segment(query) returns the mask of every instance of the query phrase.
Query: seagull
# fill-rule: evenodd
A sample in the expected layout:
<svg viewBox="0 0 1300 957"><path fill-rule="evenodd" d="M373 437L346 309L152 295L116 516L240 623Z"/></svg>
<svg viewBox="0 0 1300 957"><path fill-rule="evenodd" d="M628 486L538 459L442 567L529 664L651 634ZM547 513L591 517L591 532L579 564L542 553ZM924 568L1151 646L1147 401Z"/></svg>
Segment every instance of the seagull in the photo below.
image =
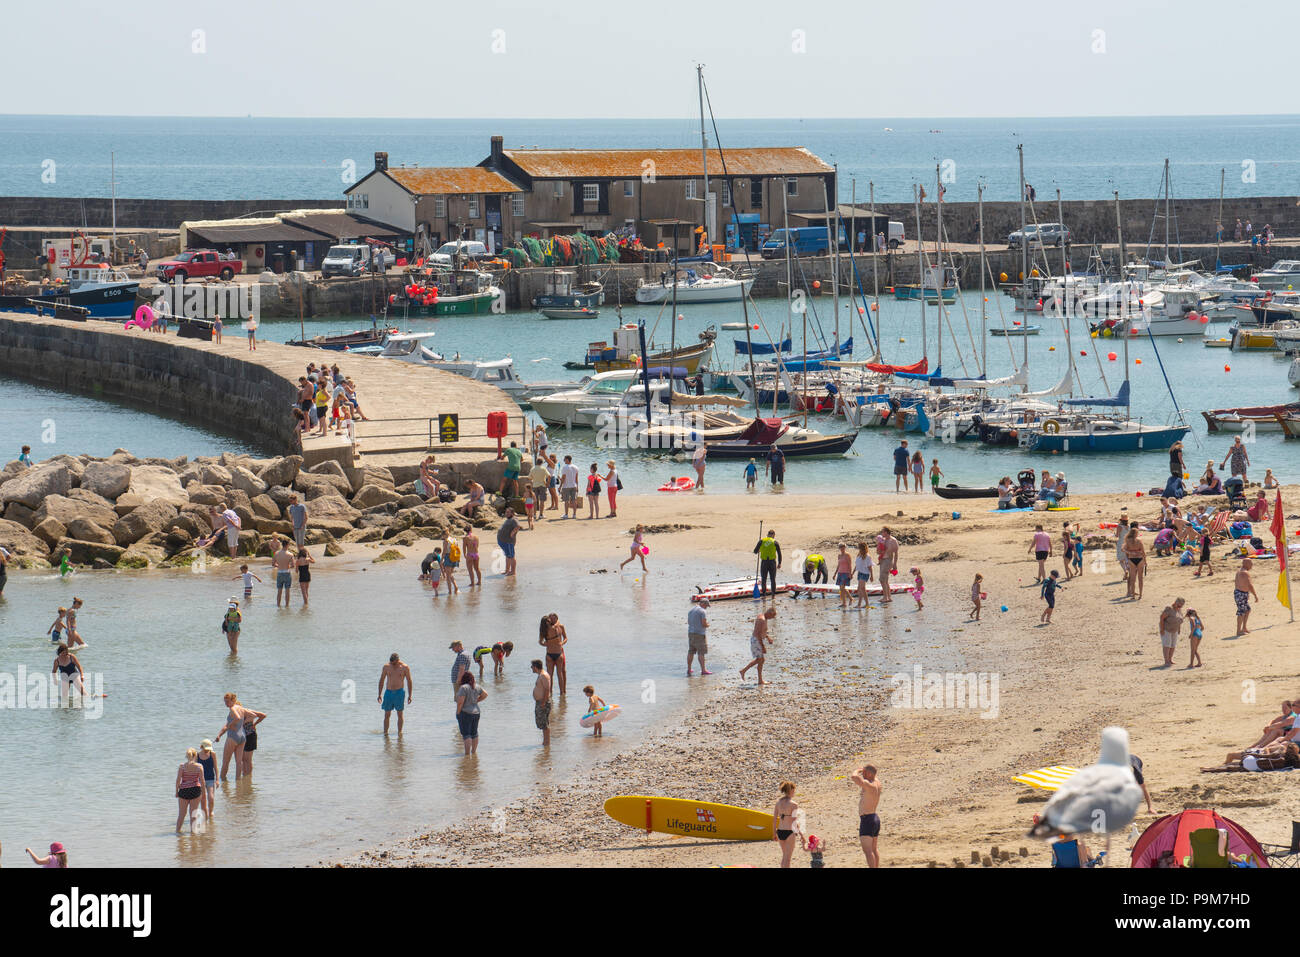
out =
<svg viewBox="0 0 1300 957"><path fill-rule="evenodd" d="M1134 776L1130 762L1128 733L1123 727L1108 727L1102 731L1100 756L1097 763L1080 770L1066 779L1047 803L1028 836L1043 839L1053 839L1060 834L1106 833L1108 851L1111 833L1122 831L1133 822L1142 801L1142 791Z"/></svg>

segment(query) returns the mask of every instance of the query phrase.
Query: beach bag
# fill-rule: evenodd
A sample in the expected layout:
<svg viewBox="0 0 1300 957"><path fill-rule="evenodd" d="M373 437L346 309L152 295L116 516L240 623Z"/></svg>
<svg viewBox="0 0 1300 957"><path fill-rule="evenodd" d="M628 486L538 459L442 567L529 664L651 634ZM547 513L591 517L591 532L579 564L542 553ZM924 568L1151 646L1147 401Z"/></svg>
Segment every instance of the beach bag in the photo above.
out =
<svg viewBox="0 0 1300 957"><path fill-rule="evenodd" d="M623 488L623 484L620 477L616 476L616 490L621 491Z"/></svg>
<svg viewBox="0 0 1300 957"><path fill-rule="evenodd" d="M590 485L589 494L598 495L601 490L601 484L599 479L594 477Z"/></svg>
<svg viewBox="0 0 1300 957"><path fill-rule="evenodd" d="M438 494L438 498L441 503L449 503L455 500L455 494L449 489L445 487L440 487Z"/></svg>
<svg viewBox="0 0 1300 957"><path fill-rule="evenodd" d="M221 623L221 631L224 633L228 632L228 623L227 619L223 616Z"/></svg>

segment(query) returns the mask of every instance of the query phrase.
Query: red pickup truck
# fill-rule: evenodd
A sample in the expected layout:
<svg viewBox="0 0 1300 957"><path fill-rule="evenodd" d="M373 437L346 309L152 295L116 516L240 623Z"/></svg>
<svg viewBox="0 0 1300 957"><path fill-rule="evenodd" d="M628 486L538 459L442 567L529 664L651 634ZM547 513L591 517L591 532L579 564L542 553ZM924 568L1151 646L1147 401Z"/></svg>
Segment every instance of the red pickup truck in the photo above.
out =
<svg viewBox="0 0 1300 957"><path fill-rule="evenodd" d="M214 250L188 250L171 259L158 263L156 269L159 278L166 281L183 280L206 277L218 277L224 280L229 280L244 268L241 260L225 258Z"/></svg>

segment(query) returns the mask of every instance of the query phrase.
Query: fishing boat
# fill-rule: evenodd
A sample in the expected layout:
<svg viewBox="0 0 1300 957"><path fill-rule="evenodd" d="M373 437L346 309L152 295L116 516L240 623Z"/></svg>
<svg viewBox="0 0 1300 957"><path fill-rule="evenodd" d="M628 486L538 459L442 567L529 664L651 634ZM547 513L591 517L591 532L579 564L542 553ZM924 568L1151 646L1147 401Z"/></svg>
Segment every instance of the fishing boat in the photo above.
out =
<svg viewBox="0 0 1300 957"><path fill-rule="evenodd" d="M56 306L86 308L90 318L110 320L124 320L132 318L135 308L139 282L130 278L121 270L88 266L65 267L66 281L53 286L32 286L29 291L0 296L0 310L32 314L39 310L44 314L54 314Z"/></svg>
<svg viewBox="0 0 1300 957"><path fill-rule="evenodd" d="M923 284L895 284L894 289L895 298L901 300L917 300L923 298L929 303L937 303L941 301L946 304L955 303L958 285L956 267L935 265L928 267Z"/></svg>
<svg viewBox="0 0 1300 957"><path fill-rule="evenodd" d="M1235 323L1229 328L1230 337L1230 349L1235 352L1250 351L1273 351L1276 347L1274 336L1274 327L1268 327L1253 325L1239 325Z"/></svg>
<svg viewBox="0 0 1300 957"><path fill-rule="evenodd" d="M841 455L849 450L857 436L856 432L827 436L813 430L793 428L781 418L754 419L735 439L703 441L709 457L723 459L744 459L760 457L772 446L778 447L787 458Z"/></svg>
<svg viewBox="0 0 1300 957"><path fill-rule="evenodd" d="M545 318L553 320L574 320L598 318L600 312L595 308L583 307L564 308L559 307L544 307L539 310Z"/></svg>
<svg viewBox="0 0 1300 957"><path fill-rule="evenodd" d="M595 281L579 283L576 274L573 270L555 269L547 278L543 292L532 299L532 306L540 310L545 314L547 308L595 309L603 303L603 284Z"/></svg>
<svg viewBox="0 0 1300 957"><path fill-rule="evenodd" d="M640 360L639 326L634 323L624 323L614 329L612 347L606 340L589 343L583 363L565 363L565 369L590 369L601 372L635 368ZM650 352L647 357L649 366L668 366L685 368L687 375L695 375L708 365L718 332L711 326L699 334L699 342L691 345Z"/></svg>
<svg viewBox="0 0 1300 957"><path fill-rule="evenodd" d="M961 487L950 484L942 487L936 485L933 490L940 498L951 499L994 498L1000 493L996 487L979 488L971 487Z"/></svg>
<svg viewBox="0 0 1300 957"><path fill-rule="evenodd" d="M1300 414L1300 403L1290 403L1270 406L1227 408L1201 412L1210 432L1241 432L1251 429L1258 432L1274 432L1282 430L1277 417L1296 414Z"/></svg>
<svg viewBox="0 0 1300 957"><path fill-rule="evenodd" d="M672 300L676 284L676 300L680 303L738 302L751 292L755 277L740 278L728 267L714 264L699 268L708 270L699 272L693 267L680 267L662 272L657 281L639 280L634 295L637 302L644 304L656 304Z"/></svg>
<svg viewBox="0 0 1300 957"><path fill-rule="evenodd" d="M371 329L363 329L346 332L332 332L308 338L289 340L286 345L301 346L337 351L365 350L369 347L377 353L387 337L398 332L397 328L383 326L377 317L371 316Z"/></svg>
<svg viewBox="0 0 1300 957"><path fill-rule="evenodd" d="M396 294L394 304L402 306L406 315L413 317L436 317L452 315L480 315L492 313L498 300L504 308L504 293L495 283L493 274L476 270L450 270L446 271L427 270L416 276Z"/></svg>

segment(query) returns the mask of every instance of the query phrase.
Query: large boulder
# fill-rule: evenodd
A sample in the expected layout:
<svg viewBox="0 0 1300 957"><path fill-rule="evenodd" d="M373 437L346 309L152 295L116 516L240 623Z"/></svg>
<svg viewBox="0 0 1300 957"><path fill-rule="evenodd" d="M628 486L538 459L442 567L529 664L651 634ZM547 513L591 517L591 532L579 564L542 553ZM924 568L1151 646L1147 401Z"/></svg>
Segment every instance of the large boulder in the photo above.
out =
<svg viewBox="0 0 1300 957"><path fill-rule="evenodd" d="M3 515L4 519L21 525L29 529L36 525L35 510L24 505L20 502L10 502L4 510Z"/></svg>
<svg viewBox="0 0 1300 957"><path fill-rule="evenodd" d="M74 485L72 469L63 463L46 463L29 469L5 482L0 488L0 500L5 503L16 502L35 510L48 495L66 495Z"/></svg>
<svg viewBox="0 0 1300 957"><path fill-rule="evenodd" d="M47 460L43 465L61 465L69 470L72 486L77 487L86 467L86 462L79 458L66 454L58 454Z"/></svg>
<svg viewBox="0 0 1300 957"><path fill-rule="evenodd" d="M114 509L114 502L103 496L84 487L78 487L70 490L67 497L76 501L84 502L100 508L110 509Z"/></svg>
<svg viewBox="0 0 1300 957"><path fill-rule="evenodd" d="M103 544L117 544L115 537L112 532L85 518L77 518L68 524L66 530L66 537L81 541L96 542Z"/></svg>
<svg viewBox="0 0 1300 957"><path fill-rule="evenodd" d="M379 485L368 484L361 487L356 493L351 503L354 507L363 509L398 501L400 496L389 488L385 488Z"/></svg>
<svg viewBox="0 0 1300 957"><path fill-rule="evenodd" d="M118 567L135 568L145 568L160 564L167 558L168 552L165 547L137 543L127 549L118 562Z"/></svg>
<svg viewBox="0 0 1300 957"><path fill-rule="evenodd" d="M273 498L266 494L260 494L252 497L250 505L253 512L259 519L278 520L282 515L282 511Z"/></svg>
<svg viewBox="0 0 1300 957"><path fill-rule="evenodd" d="M204 537L211 534L211 526L205 514L197 515L192 511L183 509L172 523L171 529L181 529L193 539Z"/></svg>
<svg viewBox="0 0 1300 957"><path fill-rule="evenodd" d="M392 490L395 486L391 471L383 466L365 465L359 468L352 468L344 470L354 493L367 485L375 485Z"/></svg>
<svg viewBox="0 0 1300 957"><path fill-rule="evenodd" d="M340 463L332 459L327 459L310 468L309 473L319 475L333 475L346 480L347 476L345 471Z"/></svg>
<svg viewBox="0 0 1300 957"><path fill-rule="evenodd" d="M343 535L350 531L361 514L340 495L333 495L323 495L313 500L308 510L308 528L317 528L324 529L337 536Z"/></svg>
<svg viewBox="0 0 1300 957"><path fill-rule="evenodd" d="M103 528L112 528L118 517L113 508L61 495L53 495L46 498L37 509L34 518L38 523L49 517L53 517L66 526L70 526L75 519L84 519Z"/></svg>
<svg viewBox="0 0 1300 957"><path fill-rule="evenodd" d="M301 456L292 455L272 459L256 471L257 476L269 486L289 486L293 484L299 473L303 461Z"/></svg>
<svg viewBox="0 0 1300 957"><path fill-rule="evenodd" d="M177 510L171 503L161 500L155 500L146 503L119 519L111 530L118 545L126 546L134 543L148 535L169 529L178 516Z"/></svg>
<svg viewBox="0 0 1300 957"><path fill-rule="evenodd" d="M48 558L50 546L26 527L10 520L0 519L0 544L17 557L43 559Z"/></svg>
<svg viewBox="0 0 1300 957"><path fill-rule="evenodd" d="M108 499L115 499L128 489L132 472L126 465L110 462L92 462L85 467L80 480L80 488L87 490Z"/></svg>
<svg viewBox="0 0 1300 957"><path fill-rule="evenodd" d="M113 504L113 509L118 517L124 516L139 506L144 504L146 500L143 496L128 491L120 496Z"/></svg>
<svg viewBox="0 0 1300 957"><path fill-rule="evenodd" d="M200 480L204 485L227 486L232 485L232 475L230 470L224 466L213 463L200 466Z"/></svg>
<svg viewBox="0 0 1300 957"><path fill-rule="evenodd" d="M294 489L303 494L305 501L324 493L332 493L348 496L352 494L351 484L344 477L331 474L322 474L307 472L300 472L294 483Z"/></svg>
<svg viewBox="0 0 1300 957"><path fill-rule="evenodd" d="M125 552L125 548L115 545L96 542L87 542L69 538L65 538L56 545L56 551L67 551L71 561L77 564L92 565L99 559L111 565L115 565Z"/></svg>
<svg viewBox="0 0 1300 957"><path fill-rule="evenodd" d="M202 485L201 472L201 467L196 463L189 465L184 469L178 473L178 478L183 488L188 488L192 483Z"/></svg>
<svg viewBox="0 0 1300 957"><path fill-rule="evenodd" d="M188 499L180 483L178 474L168 466L154 465L137 465L131 467L131 480L126 494L139 495L146 503L156 500L167 502L175 507L179 507L187 503Z"/></svg>
<svg viewBox="0 0 1300 957"><path fill-rule="evenodd" d="M219 486L192 483L185 489L190 503L202 506L215 506L219 508L224 508L227 497L227 490Z"/></svg>
<svg viewBox="0 0 1300 957"><path fill-rule="evenodd" d="M68 536L67 528L63 523L52 517L48 517L34 525L30 532L46 543L48 547L52 547L60 540Z"/></svg>
<svg viewBox="0 0 1300 957"><path fill-rule="evenodd" d="M245 493L251 498L262 494L268 489L269 485L247 468L237 464L231 470L232 482L235 488Z"/></svg>
<svg viewBox="0 0 1300 957"><path fill-rule="evenodd" d="M296 494L292 489L284 486L273 486L267 490L266 495L275 502L276 506L283 512L288 507L289 503L290 497ZM298 498L302 499L301 494Z"/></svg>

